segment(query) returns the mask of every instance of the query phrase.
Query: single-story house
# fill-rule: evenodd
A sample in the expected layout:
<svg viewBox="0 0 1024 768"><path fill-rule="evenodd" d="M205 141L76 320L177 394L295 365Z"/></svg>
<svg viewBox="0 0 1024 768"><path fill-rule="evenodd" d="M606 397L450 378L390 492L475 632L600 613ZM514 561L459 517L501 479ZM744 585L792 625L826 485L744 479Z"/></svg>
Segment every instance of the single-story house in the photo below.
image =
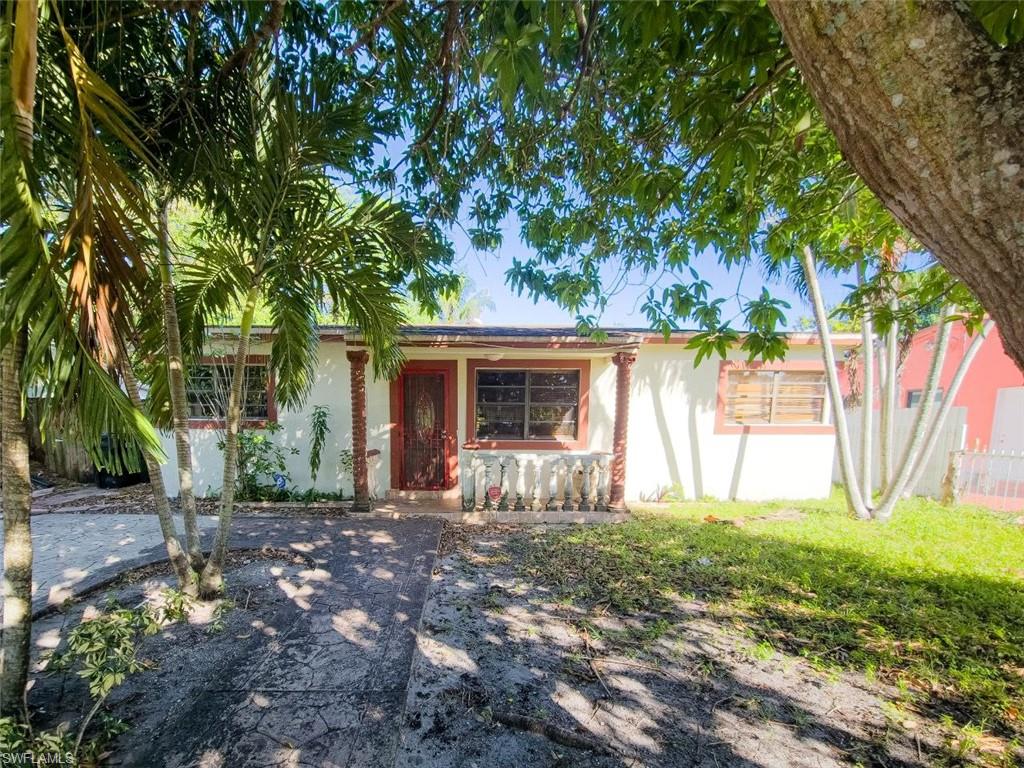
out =
<svg viewBox="0 0 1024 768"><path fill-rule="evenodd" d="M785 362L748 363L740 349L694 367L695 351L686 347L693 334L679 331L668 337L643 329L613 329L600 341L578 336L572 328L440 326L404 327L400 342L406 361L394 380L376 379L358 330L339 326L322 328L316 379L304 408L293 412L277 408L273 380L267 369L271 329L255 328L248 372L244 427L258 428L273 420L281 426L272 438L285 447L291 483L300 490L313 486L309 465L310 418L315 405L329 409L329 428L316 488L354 495L358 507L380 498L462 499L465 508L507 504L509 508L620 509L627 501L677 497L763 500L823 497L830 493L834 439L819 340L812 334L791 334ZM217 492L220 484L223 399L234 342L231 329L218 329L209 339L208 355L190 374L194 485L199 494ZM178 492L172 437L163 436L168 462L162 470L170 494ZM837 358L860 341L855 334L836 336Z"/></svg>

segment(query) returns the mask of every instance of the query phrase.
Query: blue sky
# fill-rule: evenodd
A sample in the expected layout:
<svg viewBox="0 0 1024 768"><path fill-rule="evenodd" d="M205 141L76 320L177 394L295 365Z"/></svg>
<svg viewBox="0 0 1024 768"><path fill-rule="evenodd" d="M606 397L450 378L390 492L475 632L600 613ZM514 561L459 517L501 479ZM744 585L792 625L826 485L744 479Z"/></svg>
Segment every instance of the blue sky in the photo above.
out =
<svg viewBox="0 0 1024 768"><path fill-rule="evenodd" d="M496 251L479 251L473 247L464 231L456 226L449 234L454 245L455 270L468 276L478 289L486 290L496 307L484 313L480 321L491 324L529 324L572 325L576 319L553 302L542 300L536 304L528 297L515 295L505 283L505 273L515 258L527 259L533 251L519 238L518 223L504 227L504 244ZM739 304L735 297L737 292L748 297L758 295L767 282L758 265L750 264L740 279L739 269L727 270L708 251L694 265L703 278L712 284L714 297L727 297L723 317L729 317L739 312ZM627 282L609 301L609 305L602 319L602 326L647 326L648 322L640 308L648 288L637 278ZM791 323L801 316L810 316L812 311L809 305L783 282L767 284L772 294L789 302L792 308L786 313ZM840 279L828 276L821 280L826 303L830 306L838 302L848 291L842 284L852 282L851 278ZM608 284L614 283L615 274L608 273ZM742 327L742 318L736 318L735 327Z"/></svg>
<svg viewBox="0 0 1024 768"><path fill-rule="evenodd" d="M469 277L477 289L487 291L495 306L493 310L485 310L480 321L490 324L574 325L575 317L551 301L541 300L535 303L528 296L517 296L505 282L505 274L515 258L528 259L534 251L520 238L520 223L513 213L503 227L503 243L495 252L475 249L466 233L474 224L464 206L458 225L446 231L454 247L454 270ZM741 277L737 268L729 272L708 249L692 266L712 285L712 298L724 297L728 299L723 310L723 319L740 314L740 303L735 294L748 297L758 296L767 282L758 264L750 264ZM600 322L604 327L645 326L650 325L640 309L648 289L639 276L625 283L611 300ZM812 308L783 281L768 283L771 294L790 303L791 307L786 313L791 327L798 318L812 316ZM830 307L838 303L850 290L842 284L854 282L853 276L836 277L822 276L821 283L826 305ZM385 161L393 165L402 157L409 143L406 136L385 141L376 149L375 162ZM609 286L615 283L617 276L613 268L606 277ZM735 328L743 328L741 316L732 322Z"/></svg>

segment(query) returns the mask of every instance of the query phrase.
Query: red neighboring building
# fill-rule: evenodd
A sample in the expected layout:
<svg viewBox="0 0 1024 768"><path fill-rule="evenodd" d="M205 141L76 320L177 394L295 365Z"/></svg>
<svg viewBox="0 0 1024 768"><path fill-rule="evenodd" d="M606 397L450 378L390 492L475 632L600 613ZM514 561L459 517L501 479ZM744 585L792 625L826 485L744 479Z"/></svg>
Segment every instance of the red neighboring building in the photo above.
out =
<svg viewBox="0 0 1024 768"><path fill-rule="evenodd" d="M967 408L967 431L966 446L971 449L998 449L1011 446L991 445L999 390L1024 387L1024 375L1005 351L997 328L993 328L975 358L962 383L953 405ZM923 390L932 358L938 326L933 326L916 333L903 367L899 385L898 406L903 408L915 405ZM955 374L956 369L972 340L962 323L955 323L950 330L950 341L940 380L941 391L945 392ZM843 383L844 395L850 384L844 379ZM1007 406L1012 406L1007 398Z"/></svg>

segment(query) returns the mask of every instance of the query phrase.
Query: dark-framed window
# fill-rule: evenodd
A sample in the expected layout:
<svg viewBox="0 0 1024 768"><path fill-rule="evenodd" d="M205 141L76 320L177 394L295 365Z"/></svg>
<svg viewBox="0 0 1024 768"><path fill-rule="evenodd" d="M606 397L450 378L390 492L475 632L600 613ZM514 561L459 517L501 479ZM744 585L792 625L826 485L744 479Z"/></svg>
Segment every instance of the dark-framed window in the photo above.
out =
<svg viewBox="0 0 1024 768"><path fill-rule="evenodd" d="M579 431L580 407L580 369L486 369L476 369L475 436L487 440L542 440L561 441L577 439Z"/></svg>
<svg viewBox="0 0 1024 768"><path fill-rule="evenodd" d="M225 421L234 365L234 361L229 359L205 360L190 367L186 391L190 420L199 422L216 423ZM244 369L242 404L242 422L266 422L274 419L271 380L266 362L261 360L248 360Z"/></svg>
<svg viewBox="0 0 1024 768"><path fill-rule="evenodd" d="M825 399L825 375L822 371L765 370L729 370L725 395L725 423L729 425L798 425L809 424L818 425L826 423Z"/></svg>
<svg viewBox="0 0 1024 768"><path fill-rule="evenodd" d="M910 408L920 405L923 395L923 389L914 389L906 391L906 407ZM942 401L944 393L942 388L936 388L933 400L934 403L939 403Z"/></svg>

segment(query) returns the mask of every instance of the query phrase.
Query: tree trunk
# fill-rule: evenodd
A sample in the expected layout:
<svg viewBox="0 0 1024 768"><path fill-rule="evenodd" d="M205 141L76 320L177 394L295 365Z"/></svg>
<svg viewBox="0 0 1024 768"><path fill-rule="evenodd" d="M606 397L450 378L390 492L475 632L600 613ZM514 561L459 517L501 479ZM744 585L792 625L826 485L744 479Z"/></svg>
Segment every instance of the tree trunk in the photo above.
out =
<svg viewBox="0 0 1024 768"><path fill-rule="evenodd" d="M193 596L196 592L196 578L188 557L182 547L177 534L173 516L159 464L148 452L144 451L144 457L149 475L159 524L170 562L177 578L179 589ZM137 382L126 350L121 343L120 351L119 371L129 398L135 408L141 411L143 406Z"/></svg>
<svg viewBox="0 0 1024 768"><path fill-rule="evenodd" d="M28 432L23 410L21 379L26 340L25 333L21 332L9 342L2 355L2 452L3 518L4 534L3 557L3 630L0 639L0 715L21 718L25 710L24 699L30 660L32 568L33 552L30 521L31 501Z"/></svg>
<svg viewBox="0 0 1024 768"><path fill-rule="evenodd" d="M802 263L809 294L811 298L821 346L828 392L832 410L843 485L849 510L859 519L869 519L871 515L858 485L852 450L835 360L828 320L817 277L814 257L810 247L805 247L803 251Z"/></svg>
<svg viewBox="0 0 1024 768"><path fill-rule="evenodd" d="M248 293L241 320L228 404L223 462L224 462L218 528L211 552L201 576L200 593L205 600L223 593L223 567L226 557L232 517L237 473L238 433L240 429L245 366L249 348L251 330L258 297L258 285L253 284Z"/></svg>
<svg viewBox="0 0 1024 768"><path fill-rule="evenodd" d="M898 323L895 319L886 337L884 348L880 349L880 360L884 360L886 372L882 396L880 420L880 462L881 486L884 490L891 483L893 475L893 454L895 438L895 424L899 375ZM890 301L890 308L894 315L898 308L897 298Z"/></svg>
<svg viewBox="0 0 1024 768"><path fill-rule="evenodd" d="M921 402L913 424L911 435L904 448L893 479L874 512L874 517L879 520L886 521L891 518L895 505L902 496L921 451L924 446L925 435L948 348L950 325L948 321L951 308L945 306L940 314L936 344L926 382L922 391Z"/></svg>
<svg viewBox="0 0 1024 768"><path fill-rule="evenodd" d="M960 362L946 391L939 410L929 425L921 454L919 456L906 487L912 492L916 486L934 450L937 438L947 418L960 387L973 361L994 325L994 321L988 319L981 332L975 336Z"/></svg>
<svg viewBox="0 0 1024 768"><path fill-rule="evenodd" d="M167 217L169 201L163 197L159 203L159 232L160 270L165 349L167 358L170 400L171 404L179 486L179 499L184 522L186 547L193 568L200 572L204 565L197 516L197 508L193 485L193 476L188 407L186 391L184 358L180 334L174 288Z"/></svg>
<svg viewBox="0 0 1024 768"><path fill-rule="evenodd" d="M2 486L4 536L3 553L3 620L0 635L0 715L27 719L25 696L30 661L32 572L33 548L31 537L31 484L28 433L23 407L22 377L27 340L27 329L23 327L15 332L0 355L0 443L0 482ZM17 3L15 14L15 34L8 68L18 136L6 139L18 141L25 156L31 158L33 149L35 89L37 70L38 3L34 0Z"/></svg>
<svg viewBox="0 0 1024 768"><path fill-rule="evenodd" d="M891 212L951 272L969 286L998 324L1007 353L1024 369L1024 205L1024 48L1019 44L1000 49L971 14L967 3L882 1L852 3L833 0L767 0L789 48L848 162Z"/></svg>
<svg viewBox="0 0 1024 768"><path fill-rule="evenodd" d="M863 385L862 389L861 450L860 465L861 479L861 492L866 504L870 505L873 495L873 447L874 427L873 423L874 411L874 336L871 309L866 306L862 318L862 373ZM858 268L860 284L866 280L866 265L862 259Z"/></svg>

